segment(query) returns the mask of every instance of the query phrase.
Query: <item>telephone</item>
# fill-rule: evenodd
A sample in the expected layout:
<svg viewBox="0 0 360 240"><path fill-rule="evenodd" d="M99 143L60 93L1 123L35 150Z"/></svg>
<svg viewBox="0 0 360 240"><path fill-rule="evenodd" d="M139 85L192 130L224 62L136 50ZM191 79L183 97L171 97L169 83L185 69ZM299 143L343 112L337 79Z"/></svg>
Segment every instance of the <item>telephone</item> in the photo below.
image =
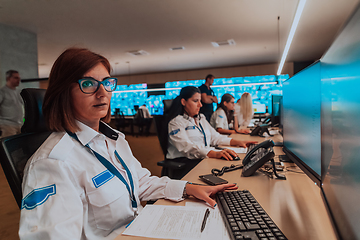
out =
<svg viewBox="0 0 360 240"><path fill-rule="evenodd" d="M242 164L243 162L243 167L242 176L247 177L247 176L251 176L255 171L263 165L270 160L274 158L275 154L273 150L274 142L270 139L255 145L252 147L249 146L249 150L250 149L244 158Z"/></svg>
<svg viewBox="0 0 360 240"><path fill-rule="evenodd" d="M271 135L270 134L270 133L268 129L268 124L261 124L254 128L250 134L252 136L259 136L264 137L263 134L264 133L266 132L269 136L273 136Z"/></svg>

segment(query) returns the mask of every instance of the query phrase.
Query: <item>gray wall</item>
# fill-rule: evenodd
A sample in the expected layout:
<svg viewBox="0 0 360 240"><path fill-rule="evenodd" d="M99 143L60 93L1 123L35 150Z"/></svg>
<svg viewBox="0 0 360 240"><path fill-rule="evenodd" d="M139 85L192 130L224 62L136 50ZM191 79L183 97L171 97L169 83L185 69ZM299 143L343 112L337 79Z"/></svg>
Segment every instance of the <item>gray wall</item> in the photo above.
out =
<svg viewBox="0 0 360 240"><path fill-rule="evenodd" d="M5 85L6 81L5 75L6 71L11 69L19 71L20 75L22 79L34 78L38 78L38 67L37 44L37 35L34 33L10 26L0 24L0 85L1 87ZM32 82L30 83L21 83L19 89L30 87L39 87L39 82Z"/></svg>

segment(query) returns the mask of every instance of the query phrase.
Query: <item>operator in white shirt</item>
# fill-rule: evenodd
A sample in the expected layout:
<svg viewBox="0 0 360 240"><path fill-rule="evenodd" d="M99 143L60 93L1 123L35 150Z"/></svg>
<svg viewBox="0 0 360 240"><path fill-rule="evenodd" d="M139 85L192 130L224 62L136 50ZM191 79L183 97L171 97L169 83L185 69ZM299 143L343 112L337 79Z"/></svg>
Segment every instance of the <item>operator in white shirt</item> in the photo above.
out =
<svg viewBox="0 0 360 240"><path fill-rule="evenodd" d="M171 113L173 117L168 124L169 140L168 152L166 158L169 159L173 159L183 157L190 159L202 159L207 157L212 158L223 158L226 160L234 160L232 159L238 155L232 150L228 149L224 149L220 151L215 149L214 146L221 145L227 145L244 147L257 142L251 141L244 141L232 139L218 133L207 121L203 114L198 115L201 105L201 96L200 91L197 87L190 86L182 88L179 96L174 100L171 109L174 109L175 113Z"/></svg>
<svg viewBox="0 0 360 240"><path fill-rule="evenodd" d="M239 128L243 129L247 127L250 123L254 115L254 112L252 104L252 98L250 94L251 93L246 92L244 93L243 93L241 97L237 102L234 109L235 109L235 113L237 117L238 123Z"/></svg>
<svg viewBox="0 0 360 240"><path fill-rule="evenodd" d="M138 108L143 110L143 114L144 118L152 118L152 116L151 116L149 111L147 107L146 108L146 104L144 104Z"/></svg>
<svg viewBox="0 0 360 240"><path fill-rule="evenodd" d="M237 189L236 184L231 184L215 186L202 186L189 184L185 181L172 180L166 177L159 178L152 175L135 159L123 134L113 129L103 122L110 121L110 102L111 96L117 85L117 79L110 77L110 65L107 59L86 49L74 48L65 50L55 62L50 74L48 88L44 98L43 111L49 129L54 131L29 160L25 169L23 181L23 198L22 202L19 235L21 239L114 239L122 232L125 226L131 222L142 209L140 201L164 198L176 201L181 201L187 196L192 196L205 201L213 207L216 203L210 196L219 191Z"/></svg>
<svg viewBox="0 0 360 240"><path fill-rule="evenodd" d="M222 97L219 105L217 109L212 115L210 121L210 125L220 133L223 134L231 134L238 133L247 134L251 132L247 129L240 129L238 126L238 121L237 117L234 113L235 103L234 98L231 94L227 93L225 93Z"/></svg>

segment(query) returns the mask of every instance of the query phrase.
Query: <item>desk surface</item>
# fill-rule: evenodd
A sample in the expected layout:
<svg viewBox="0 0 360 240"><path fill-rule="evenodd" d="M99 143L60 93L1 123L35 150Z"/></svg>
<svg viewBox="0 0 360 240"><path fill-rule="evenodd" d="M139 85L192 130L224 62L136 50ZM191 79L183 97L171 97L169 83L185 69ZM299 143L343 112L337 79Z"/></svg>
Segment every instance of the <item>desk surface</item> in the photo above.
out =
<svg viewBox="0 0 360 240"><path fill-rule="evenodd" d="M227 180L231 183L237 183L240 190L246 189L250 191L260 204L289 240L298 240L307 239L316 240L325 239L329 240L336 239L332 226L320 194L320 188L298 168L296 167L296 172L288 171L284 172L288 180L271 179L257 171L253 176L247 177L241 177L241 170L226 173L220 177ZM196 183L202 183L197 176L211 173L211 168L216 168L220 169L224 166L229 166L232 164L240 164L240 162L229 162L217 159L204 159L191 171L182 179ZM246 135L235 134L230 137L237 139L256 140L261 142L268 138L258 137L253 137ZM177 204L167 200L159 200L155 204L170 205L184 205L186 201L198 201L193 199L188 199ZM124 236L119 235L116 239L120 240L127 239L150 239L147 238ZM275 142L283 140L280 134L270 138ZM281 147L274 147L276 155L282 154ZM293 163L285 163L286 167L296 166ZM245 154L239 154L242 159Z"/></svg>

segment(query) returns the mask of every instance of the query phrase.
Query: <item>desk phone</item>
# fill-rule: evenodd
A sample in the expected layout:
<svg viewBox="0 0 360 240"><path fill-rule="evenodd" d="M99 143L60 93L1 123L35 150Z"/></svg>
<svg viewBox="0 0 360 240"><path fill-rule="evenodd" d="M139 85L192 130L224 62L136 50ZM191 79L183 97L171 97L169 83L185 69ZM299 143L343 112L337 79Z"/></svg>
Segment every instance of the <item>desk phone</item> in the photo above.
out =
<svg viewBox="0 0 360 240"><path fill-rule="evenodd" d="M250 145L248 149L248 151L242 162L244 167L243 166L242 176L247 177L247 176L251 176L255 171L263 165L270 160L274 158L275 154L273 150L274 143L271 139L260 143L260 144L255 145Z"/></svg>

